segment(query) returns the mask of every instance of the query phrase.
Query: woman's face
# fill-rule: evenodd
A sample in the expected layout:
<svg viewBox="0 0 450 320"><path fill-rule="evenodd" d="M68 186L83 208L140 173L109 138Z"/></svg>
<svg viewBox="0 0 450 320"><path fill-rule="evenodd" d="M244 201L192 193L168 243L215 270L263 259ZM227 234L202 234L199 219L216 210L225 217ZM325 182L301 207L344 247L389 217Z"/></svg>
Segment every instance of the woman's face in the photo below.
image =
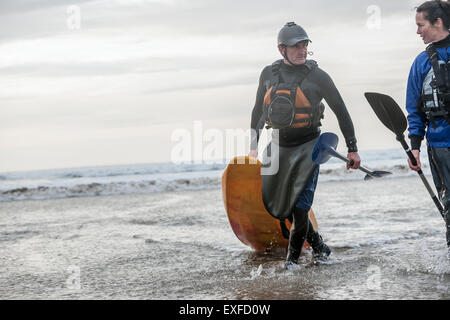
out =
<svg viewBox="0 0 450 320"><path fill-rule="evenodd" d="M424 12L417 12L416 15L417 34L419 34L423 40L424 44L435 42L443 39L448 33L448 31L444 30L440 17L434 24L434 25L429 22L424 16Z"/></svg>
<svg viewBox="0 0 450 320"><path fill-rule="evenodd" d="M280 48L280 52L283 54L282 50L286 50L286 54L290 62L296 65L304 64L306 62L307 52L308 42L307 40L305 41L301 41L296 44L297 45L291 46L286 46L286 49Z"/></svg>

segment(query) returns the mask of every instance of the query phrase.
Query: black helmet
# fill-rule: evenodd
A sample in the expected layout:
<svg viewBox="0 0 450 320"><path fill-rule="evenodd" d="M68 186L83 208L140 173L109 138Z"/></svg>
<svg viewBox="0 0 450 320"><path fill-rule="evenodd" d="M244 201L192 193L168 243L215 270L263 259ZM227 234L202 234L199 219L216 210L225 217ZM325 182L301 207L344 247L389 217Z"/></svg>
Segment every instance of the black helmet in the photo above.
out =
<svg viewBox="0 0 450 320"><path fill-rule="evenodd" d="M307 40L311 42L305 30L294 22L289 22L284 25L284 27L279 31L278 38L278 45L284 45L293 46L298 42Z"/></svg>

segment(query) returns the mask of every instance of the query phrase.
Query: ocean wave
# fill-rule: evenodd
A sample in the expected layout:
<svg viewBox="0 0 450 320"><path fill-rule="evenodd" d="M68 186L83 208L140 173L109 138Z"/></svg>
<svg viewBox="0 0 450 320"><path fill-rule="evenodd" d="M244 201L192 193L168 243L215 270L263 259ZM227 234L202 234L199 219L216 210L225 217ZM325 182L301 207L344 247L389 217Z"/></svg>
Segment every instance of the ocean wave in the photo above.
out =
<svg viewBox="0 0 450 320"><path fill-rule="evenodd" d="M103 196L109 195L130 194L182 191L187 190L196 190L217 188L220 187L220 177L200 177L195 179L182 178L171 180L124 181L101 183L96 182L84 184L78 184L66 186L45 186L12 188L14 189L0 191L0 202L23 200L33 200L54 199L76 197Z"/></svg>
<svg viewBox="0 0 450 320"><path fill-rule="evenodd" d="M340 164L333 166L321 166L320 171L320 181L324 182L327 181L335 181L358 180L363 179L367 174L360 170L347 170L345 164ZM386 171L392 173L389 175L383 176L383 179L399 178L400 177L416 176L418 174L416 172L409 169L408 165L396 164L392 165L385 165L368 167L370 171ZM425 175L431 174L427 165L422 165L422 169Z"/></svg>
<svg viewBox="0 0 450 320"><path fill-rule="evenodd" d="M166 192L220 188L221 182L221 176L225 166L221 164L205 164L195 165L191 164L177 165L170 163L168 164L124 166L89 168L47 170L25 173L16 173L2 174L0 181L0 201L31 200L52 199L59 198L143 193ZM364 179L366 174L359 170L347 170L344 162L333 159L320 167L320 182L359 180ZM408 168L405 159L396 158L394 159L366 161L364 165L372 170L388 171L393 174L382 178L387 179L416 175L416 173ZM430 172L428 165L423 163L422 169L427 176Z"/></svg>
<svg viewBox="0 0 450 320"><path fill-rule="evenodd" d="M41 234L37 231L33 230L20 230L16 231L6 231L0 232L0 241L14 241L20 239L29 238Z"/></svg>
<svg viewBox="0 0 450 320"><path fill-rule="evenodd" d="M77 168L51 169L35 171L16 172L4 173L0 174L0 180L10 180L8 181L25 180L50 179L50 180L61 179L96 178L104 178L126 176L159 175L164 174L183 173L224 170L227 163L225 160L223 162L213 163L187 163L179 164L170 162L166 163L135 164L127 165L105 166Z"/></svg>

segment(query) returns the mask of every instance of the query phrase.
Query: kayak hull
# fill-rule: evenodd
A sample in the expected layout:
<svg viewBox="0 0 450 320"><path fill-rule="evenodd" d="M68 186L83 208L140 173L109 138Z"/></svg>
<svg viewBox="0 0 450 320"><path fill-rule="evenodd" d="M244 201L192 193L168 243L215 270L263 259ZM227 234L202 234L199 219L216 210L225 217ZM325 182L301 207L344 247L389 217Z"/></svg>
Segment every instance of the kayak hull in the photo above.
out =
<svg viewBox="0 0 450 320"><path fill-rule="evenodd" d="M288 240L283 237L280 225L280 221L269 214L265 208L262 198L262 181L260 172L261 166L261 162L256 159L245 156L241 156L233 158L226 168L222 176L222 191L224 204L228 217L230 225L237 238L246 245L257 251L269 251L279 249L287 249L288 245ZM311 209L309 215L311 222L317 231L317 222ZM290 222L286 219L287 228L290 229ZM305 246L309 246L306 241Z"/></svg>

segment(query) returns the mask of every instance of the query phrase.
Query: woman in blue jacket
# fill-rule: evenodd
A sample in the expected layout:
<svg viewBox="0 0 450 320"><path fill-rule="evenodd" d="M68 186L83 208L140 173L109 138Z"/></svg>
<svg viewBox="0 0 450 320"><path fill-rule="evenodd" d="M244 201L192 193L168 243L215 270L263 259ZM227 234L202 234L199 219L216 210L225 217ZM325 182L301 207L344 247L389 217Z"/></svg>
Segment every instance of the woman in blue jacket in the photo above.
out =
<svg viewBox="0 0 450 320"><path fill-rule="evenodd" d="M450 216L448 212L450 204L450 84L450 4L446 1L427 1L416 8L416 16L417 32L428 47L416 57L410 71L407 88L406 107L408 112L409 134L412 152L418 163L415 167L408 159L410 168L417 171L421 168L420 157L421 142L426 134L428 155L434 183L445 210L444 214L447 228L447 244L450 249Z"/></svg>

